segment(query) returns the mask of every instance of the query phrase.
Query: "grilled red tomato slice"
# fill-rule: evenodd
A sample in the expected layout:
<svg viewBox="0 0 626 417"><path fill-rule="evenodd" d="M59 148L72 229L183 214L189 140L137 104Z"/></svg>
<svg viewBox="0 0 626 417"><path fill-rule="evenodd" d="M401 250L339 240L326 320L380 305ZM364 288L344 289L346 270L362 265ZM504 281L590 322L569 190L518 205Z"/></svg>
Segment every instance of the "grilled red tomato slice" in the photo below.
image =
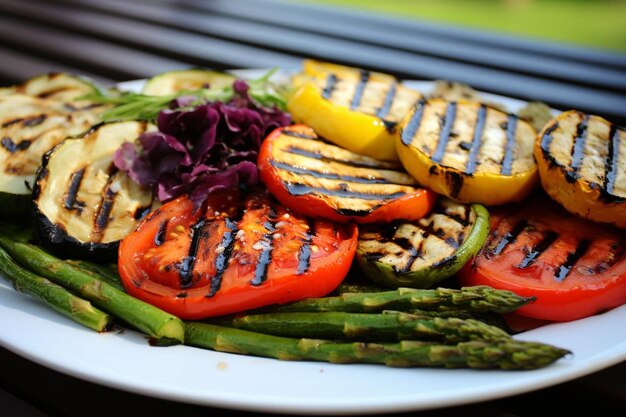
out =
<svg viewBox="0 0 626 417"><path fill-rule="evenodd" d="M149 215L136 230L122 241L119 250L119 271L125 289L132 295L185 319L197 319L234 313L273 304L286 303L310 297L321 297L335 289L347 273L354 255L357 243L357 228L353 225L337 225L330 222L310 219L290 212L272 201L266 192L258 192L241 199L234 191L225 191L211 196L203 213L197 213L188 197L181 197L164 205Z"/></svg>
<svg viewBox="0 0 626 417"><path fill-rule="evenodd" d="M568 213L555 203L542 195L536 197L527 204L494 210L491 217L491 232L485 245L476 257L461 271L459 279L462 285L488 285L498 288L510 290L524 296L537 296L536 301L518 310L519 315L553 321L569 321L599 313L626 303L626 236L623 231L582 219Z"/></svg>
<svg viewBox="0 0 626 417"><path fill-rule="evenodd" d="M273 195L284 205L297 212L338 222L376 223L397 220L418 220L430 212L436 200L435 193L422 187L395 162L379 161L370 157L360 155L320 140L312 128L304 125L295 125L277 129L266 138L260 149L258 163L261 179Z"/></svg>

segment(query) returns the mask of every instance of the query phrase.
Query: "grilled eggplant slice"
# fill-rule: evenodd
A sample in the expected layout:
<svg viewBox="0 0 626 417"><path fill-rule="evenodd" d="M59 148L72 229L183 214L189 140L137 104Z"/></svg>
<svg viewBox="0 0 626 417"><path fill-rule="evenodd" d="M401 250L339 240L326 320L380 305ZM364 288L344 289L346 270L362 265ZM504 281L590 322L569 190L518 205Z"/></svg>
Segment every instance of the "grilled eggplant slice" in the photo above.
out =
<svg viewBox="0 0 626 417"><path fill-rule="evenodd" d="M322 136L334 143L354 152L383 160L397 160L395 146L396 126L404 117L411 108L422 96L419 92L408 88L393 77L388 75L350 68L329 66L334 72L321 72L319 67L311 71L317 75L302 83L289 100L287 107L293 118L297 122L309 125Z"/></svg>
<svg viewBox="0 0 626 417"><path fill-rule="evenodd" d="M355 221L360 223L385 222L401 218L415 220L421 218L431 210L436 198L433 192L423 188L395 162L384 162L365 156L357 154L320 140L311 127L300 125L294 125L276 130L262 143L258 162L261 178L271 192L282 204L299 213L340 222Z"/></svg>
<svg viewBox="0 0 626 417"><path fill-rule="evenodd" d="M153 193L150 189L138 186L123 172L117 170L112 161L114 153L124 142L133 142L138 136L147 131L155 130L154 126L146 123L133 121L98 125L94 127L81 138L68 139L45 154L33 191L34 219L38 236L53 249L61 253L70 253L74 256L85 256L105 260L114 259L119 241L131 232L137 224L150 210L153 204Z"/></svg>
<svg viewBox="0 0 626 417"><path fill-rule="evenodd" d="M528 195L538 180L537 169L533 156L533 148L536 132L532 126L518 117L480 103L469 101L447 101L440 99L431 99L419 102L404 121L397 142L397 148L400 159L406 170L417 179L419 183L460 202L493 205L522 200Z"/></svg>
<svg viewBox="0 0 626 417"><path fill-rule="evenodd" d="M169 95L184 90L195 90L205 88L217 89L231 86L237 77L226 73L201 69L187 69L167 72L157 75L148 80L143 88L142 93L146 95L159 96Z"/></svg>
<svg viewBox="0 0 626 417"><path fill-rule="evenodd" d="M566 111L550 121L539 134L535 146L535 157L537 161L542 185L546 192L569 211L582 217L600 222L611 223L622 228L626 228L626 129L615 125L598 116L584 114L577 111Z"/></svg>
<svg viewBox="0 0 626 417"><path fill-rule="evenodd" d="M66 73L51 73L38 76L28 80L21 84L4 88L0 88L0 97L16 94L21 94L44 99L49 99L64 102L70 102L80 96L91 93L97 93L100 89L96 83L86 78L73 75Z"/></svg>
<svg viewBox="0 0 626 417"><path fill-rule="evenodd" d="M0 207L0 214L5 215L25 214L24 209L29 207L36 169L40 166L43 154L69 136L80 134L99 121L99 115L104 107L88 105L82 108L78 108L61 101L38 98L21 94L0 97L0 198L3 203Z"/></svg>
<svg viewBox="0 0 626 417"><path fill-rule="evenodd" d="M400 222L387 225L365 225L360 228L356 259L360 267L371 280L379 284L395 288L401 287L428 288L458 272L470 258L478 252L484 243L489 232L489 214L482 205L464 205L442 197L431 213L416 222Z"/></svg>

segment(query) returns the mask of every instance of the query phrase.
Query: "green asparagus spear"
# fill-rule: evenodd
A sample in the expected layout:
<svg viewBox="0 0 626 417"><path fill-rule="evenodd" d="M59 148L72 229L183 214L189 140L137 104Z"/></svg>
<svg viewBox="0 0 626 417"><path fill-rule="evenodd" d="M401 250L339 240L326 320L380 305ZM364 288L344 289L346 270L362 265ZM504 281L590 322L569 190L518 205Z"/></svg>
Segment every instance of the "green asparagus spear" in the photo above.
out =
<svg viewBox="0 0 626 417"><path fill-rule="evenodd" d="M488 312L505 313L513 311L535 299L531 297L521 297L509 291L499 290L485 286L475 286L458 289L441 288L427 289L398 288L398 290L372 293L345 293L335 297L312 298L284 305L274 306L261 310L261 312L314 312L333 311L356 312L379 312L385 310L405 311L415 309L443 311L456 310L468 310L474 312Z"/></svg>
<svg viewBox="0 0 626 417"><path fill-rule="evenodd" d="M336 363L379 363L397 367L422 367L526 369L533 369L549 365L570 352L566 350L539 343L519 341L509 338L493 341L477 340L450 345L437 344L432 342L404 341L393 343L365 343L361 342L343 343L322 340L289 338L269 335L197 322L187 323L185 343L189 345L221 351L287 360L306 360Z"/></svg>
<svg viewBox="0 0 626 417"><path fill-rule="evenodd" d="M498 339L510 337L505 331L473 319L445 318L426 318L402 312L387 312L383 314L373 314L334 312L305 312L301 313L283 313L255 314L212 320L210 323L278 336L367 341L378 341L421 340L451 343L479 339Z"/></svg>
<svg viewBox="0 0 626 417"><path fill-rule="evenodd" d="M47 279L36 275L16 264L7 253L7 252L0 248L0 275L11 282L14 288L18 291L28 294L41 301L56 311L85 326L96 331L101 332L106 330L112 325L112 317L92 306L90 302L76 296L60 286L51 282Z"/></svg>
<svg viewBox="0 0 626 417"><path fill-rule="evenodd" d="M490 312L477 313L466 310L455 310L439 311L415 309L410 309L405 312L424 318L433 318L437 317L442 318L448 318L471 319L480 321L489 325L497 327L510 334L516 333L507 323L501 314Z"/></svg>
<svg viewBox="0 0 626 417"><path fill-rule="evenodd" d="M117 317L150 336L154 344L164 345L184 342L184 324L180 319L153 306L131 296L126 293L59 259L32 245L14 242L0 233L0 244L16 261L32 271L50 280L79 294L99 307Z"/></svg>
<svg viewBox="0 0 626 417"><path fill-rule="evenodd" d="M120 280L119 275L107 266L84 260L65 260L65 262L104 281L118 289L118 290L125 291L125 290Z"/></svg>

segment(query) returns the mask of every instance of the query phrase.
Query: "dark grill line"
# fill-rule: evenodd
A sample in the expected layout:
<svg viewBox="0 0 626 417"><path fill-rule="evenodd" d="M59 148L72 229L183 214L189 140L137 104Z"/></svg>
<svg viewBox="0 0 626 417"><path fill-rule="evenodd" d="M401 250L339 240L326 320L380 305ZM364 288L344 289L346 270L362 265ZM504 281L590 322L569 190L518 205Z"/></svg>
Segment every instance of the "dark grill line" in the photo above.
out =
<svg viewBox="0 0 626 417"><path fill-rule="evenodd" d="M509 114L507 124L505 153L501 163L501 175L511 175L513 162L513 155L515 147L516 141L516 133L518 121L517 116Z"/></svg>
<svg viewBox="0 0 626 417"><path fill-rule="evenodd" d="M582 165L587 136L588 126L588 122L589 116L585 115L582 120L578 125L576 135L572 143L572 150L571 152L572 158L571 162L572 174L574 178L578 178L580 169Z"/></svg>
<svg viewBox="0 0 626 417"><path fill-rule="evenodd" d="M193 271L194 269L202 231L206 223L206 219L202 218L190 228L191 230L191 241L187 256L177 265L179 272L180 282L181 288L187 288L192 285Z"/></svg>
<svg viewBox="0 0 626 417"><path fill-rule="evenodd" d="M275 225L275 218L276 214L273 208L269 208L268 219L264 224L267 233L263 236L259 242L265 242L265 244L260 255L256 266L254 278L250 282L251 285L256 286L261 285L267 278L268 268L272 258L274 234L276 230Z"/></svg>
<svg viewBox="0 0 626 417"><path fill-rule="evenodd" d="M583 240L578 245L574 252L570 252L567 257L564 263L558 267L559 268L555 271L554 278L559 282L564 280L570 272L573 267L577 262L587 251L591 242L588 240Z"/></svg>
<svg viewBox="0 0 626 417"><path fill-rule="evenodd" d="M47 116L46 114L39 114L41 115L31 117L24 119L23 123L21 124L25 127L33 127L41 124L46 120Z"/></svg>
<svg viewBox="0 0 626 417"><path fill-rule="evenodd" d="M516 224L515 226L511 231L506 233L499 242L497 246L493 249L492 254L494 255L498 255L502 253L506 247L506 246L515 241L521 232L527 228L528 224L527 220L523 220Z"/></svg>
<svg viewBox="0 0 626 417"><path fill-rule="evenodd" d="M439 141L437 147L435 151L431 157L431 160L439 164L443 158L452 130L453 125L456 118L456 110L457 102L450 102L447 107L444 124L441 130Z"/></svg>
<svg viewBox="0 0 626 417"><path fill-rule="evenodd" d="M331 96L335 88L337 80L337 78L335 74L329 74L326 80L326 84L322 92L322 97L325 99L329 99Z"/></svg>
<svg viewBox="0 0 626 417"><path fill-rule="evenodd" d="M224 234L219 246L223 248L222 252L220 252L216 258L215 263L216 272L211 281L210 290L206 297L212 297L219 291L222 281L222 277L227 267L232 254L235 242L235 236L238 231L236 222L228 218L225 218L225 223L228 230Z"/></svg>
<svg viewBox="0 0 626 417"><path fill-rule="evenodd" d="M376 116L382 119L387 116L390 110L396 94L397 90L397 83L392 82L386 95L383 105L377 110Z"/></svg>
<svg viewBox="0 0 626 417"><path fill-rule="evenodd" d="M455 213L445 213L446 216L455 221L464 227L467 227L470 223L470 217L468 211L468 209L464 209L465 213L465 217L461 217L461 216Z"/></svg>
<svg viewBox="0 0 626 417"><path fill-rule="evenodd" d="M24 140L17 144L9 137L3 137L0 142L0 143L6 150L12 154L18 151L22 151L28 149L33 141L29 140Z"/></svg>
<svg viewBox="0 0 626 417"><path fill-rule="evenodd" d="M313 136L293 130L287 129L283 129L280 133L287 136L294 137L304 139L318 139L317 136Z"/></svg>
<svg viewBox="0 0 626 417"><path fill-rule="evenodd" d="M415 105L414 111L405 129L402 130L401 135L401 140L404 145L407 146L411 144L415 135L417 132L421 123L426 102L423 98Z"/></svg>
<svg viewBox="0 0 626 417"><path fill-rule="evenodd" d="M293 183L284 183L290 194L298 196L315 193L323 195L345 198L350 198L368 200L385 200L398 198L406 194L403 192L398 192L390 194L376 194L359 192L342 189L328 189L320 187L314 187L303 184Z"/></svg>
<svg viewBox="0 0 626 417"><path fill-rule="evenodd" d="M422 250L425 239L419 241L418 247L412 246L409 250L409 257L406 264L402 268L398 273L406 273L410 271L413 264L417 258L422 256Z"/></svg>
<svg viewBox="0 0 626 417"><path fill-rule="evenodd" d="M156 246L160 246L165 242L167 226L168 226L169 220L165 220L161 222L160 223L157 232L154 237L154 243Z"/></svg>
<svg viewBox="0 0 626 417"><path fill-rule="evenodd" d="M68 190L64 197L64 208L68 210L77 209L80 213L84 207L84 203L80 202L77 205L77 194L85 172L85 168L82 169L71 174L70 179L70 185Z"/></svg>
<svg viewBox="0 0 626 417"><path fill-rule="evenodd" d="M309 270L310 264L311 250L311 246L313 239L315 235L315 229L314 222L309 219L307 222L309 228L305 236L302 240L302 245L300 248L298 255L298 260L297 275L301 275L305 273Z"/></svg>
<svg viewBox="0 0 626 417"><path fill-rule="evenodd" d="M285 171L302 175L309 175L317 178L321 178L344 181L368 184L382 184L405 185L407 184L398 184L392 183L385 178L371 177L364 177L344 175L328 172L322 172L315 170L304 168L273 160L270 161L271 165L277 168Z"/></svg>
<svg viewBox="0 0 626 417"><path fill-rule="evenodd" d="M111 219L110 216L115 200L117 193L111 191L110 187L110 183L108 183L103 196L102 203L98 209L95 218L95 226L93 239L99 241L103 238L103 232L106 228L108 224Z"/></svg>
<svg viewBox="0 0 626 417"><path fill-rule="evenodd" d="M55 94L72 89L69 87L58 87L58 88L47 91L44 92L36 96L39 98L47 98Z"/></svg>
<svg viewBox="0 0 626 417"><path fill-rule="evenodd" d="M3 123L3 124L0 125L0 127L4 128L21 122L25 119L22 118L16 118Z"/></svg>
<svg viewBox="0 0 626 417"><path fill-rule="evenodd" d="M559 128L559 123L555 123L547 129L544 133L541 140L541 145L542 151L544 155L547 159L554 160L550 153L550 148L553 138L552 133Z"/></svg>
<svg viewBox="0 0 626 417"><path fill-rule="evenodd" d="M616 181L617 174L619 167L619 154L620 132L616 125L612 125L609 136L608 148L608 152L605 167L605 171L603 189L609 194L613 194Z"/></svg>
<svg viewBox="0 0 626 417"><path fill-rule="evenodd" d="M333 162L342 164L348 166L358 168L362 168L385 169L380 164L375 162L355 161L351 161L343 160L328 156L323 155L318 152L309 151L292 145L282 150L284 152L307 157L328 162Z"/></svg>
<svg viewBox="0 0 626 417"><path fill-rule="evenodd" d="M558 238L558 233L551 231L544 235L543 239L536 245L532 248L517 267L522 269L529 266Z"/></svg>
<svg viewBox="0 0 626 417"><path fill-rule="evenodd" d="M475 172L477 163L477 157L479 152L482 145L482 139L484 128L487 111L486 106L481 104L477 116L473 139L469 153L465 171L465 173L469 174L473 174Z"/></svg>
<svg viewBox="0 0 626 417"><path fill-rule="evenodd" d="M361 70L360 74L360 78L358 83L355 89L353 97L351 101L350 108L352 110L357 109L360 105L363 93L369 80L370 75L370 71Z"/></svg>

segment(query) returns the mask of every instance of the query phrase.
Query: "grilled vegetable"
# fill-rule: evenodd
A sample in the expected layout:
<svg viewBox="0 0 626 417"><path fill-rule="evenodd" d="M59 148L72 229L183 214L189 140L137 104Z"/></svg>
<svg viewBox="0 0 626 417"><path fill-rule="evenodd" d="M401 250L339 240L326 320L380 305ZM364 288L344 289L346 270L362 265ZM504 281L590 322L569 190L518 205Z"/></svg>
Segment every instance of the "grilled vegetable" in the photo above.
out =
<svg viewBox="0 0 626 417"><path fill-rule="evenodd" d="M435 209L427 216L413 223L401 222L388 225L367 225L360 228L356 259L364 272L374 282L394 288L401 287L428 288L458 272L468 260L478 252L485 241L488 233L488 213L482 205L465 206L447 199L439 199Z"/></svg>
<svg viewBox="0 0 626 417"><path fill-rule="evenodd" d="M390 76L367 71L342 67L335 69L330 65L331 72L321 72L307 81L302 82L288 101L287 108L296 122L309 125L329 141L357 153L383 160L397 160L395 146L396 124L401 121L410 109L421 97L421 93L408 88Z"/></svg>
<svg viewBox="0 0 626 417"><path fill-rule="evenodd" d="M13 241L5 234L5 230L0 229L0 246L16 261L34 273L51 281L77 294L94 305L127 323L150 336L154 344L163 345L182 343L184 339L184 325L181 320L147 303L141 301L94 277L91 273L87 273L49 254L36 246Z"/></svg>
<svg viewBox="0 0 626 417"><path fill-rule="evenodd" d="M0 88L0 97L8 96L16 94L26 95L38 98L47 99L68 103L80 96L92 93L98 93L100 88L92 81L86 78L64 73L50 73L38 76L28 80L21 84L8 87Z"/></svg>
<svg viewBox="0 0 626 417"><path fill-rule="evenodd" d="M87 256L105 259L114 259L119 241L134 229L140 219L150 210L153 200L152 190L139 186L124 173L117 170L112 161L115 152L124 142L133 142L140 134L155 128L144 122L121 122L100 125L93 128L82 137L64 141L45 155L33 191L34 216L39 236L54 249L76 256Z"/></svg>
<svg viewBox="0 0 626 417"><path fill-rule="evenodd" d="M526 204L513 207L503 207L493 211L491 218L492 230L485 245L472 262L468 263L458 275L460 282L464 285L487 285L511 291L523 296L537 296L536 301L519 309L516 314L547 320L565 321L579 319L626 303L626 241L623 231L585 220L570 214L545 196L539 195Z"/></svg>
<svg viewBox="0 0 626 417"><path fill-rule="evenodd" d="M536 133L531 125L515 116L479 103L467 101L450 102L439 99L431 99L417 104L402 124L402 131L397 140L397 149L402 164L421 184L460 202L492 205L523 200L535 185L538 177L532 151Z"/></svg>
<svg viewBox="0 0 626 417"><path fill-rule="evenodd" d="M412 177L401 170L399 164L391 162L383 162L345 150L322 141L309 126L295 125L275 130L261 145L258 162L261 178L269 190L282 204L299 213L340 222L353 221L363 223L386 222L398 219L417 220L429 212L435 202L435 194L426 189L420 188Z"/></svg>
<svg viewBox="0 0 626 417"><path fill-rule="evenodd" d="M289 338L212 325L205 323L187 323L185 335L186 344L218 351L252 355L287 360L299 360L320 361L334 363L373 363L384 364L391 367L427 367L466 368L535 369L548 365L572 352L549 345L506 338L494 341L480 340L459 343L454 345L415 341L405 341L394 343L335 342L326 340Z"/></svg>
<svg viewBox="0 0 626 417"><path fill-rule="evenodd" d="M548 123L541 132L535 146L535 154L543 188L552 198L561 204L570 212L595 221L614 224L622 228L626 228L626 129L615 125L598 116L588 115L575 111L568 111L560 115Z"/></svg>
<svg viewBox="0 0 626 417"><path fill-rule="evenodd" d="M187 90L191 91L205 88L218 89L225 87L231 87L236 78L233 75L220 72L201 69L187 69L167 72L155 76L148 80L144 86L142 92L145 95L158 96L168 96L178 92Z"/></svg>
<svg viewBox="0 0 626 417"><path fill-rule="evenodd" d="M276 303L285 303L309 297L322 297L338 286L350 268L356 246L357 230L354 225L338 226L329 222L310 219L288 212L271 200L266 192L255 192L241 201L235 190L226 189L211 194L203 210L194 210L192 202L186 197L181 197L164 205L149 215L136 231L123 240L120 246L119 269L123 285L130 294L185 319L197 319L233 313Z"/></svg>
<svg viewBox="0 0 626 417"><path fill-rule="evenodd" d="M0 213L4 215L22 213L24 209L30 206L31 192L35 177L35 172L41 163L42 155L68 136L82 133L98 121L98 115L103 108L99 106L95 107L81 103L82 108L71 103L48 99L43 99L20 94L0 96L0 203Z"/></svg>

